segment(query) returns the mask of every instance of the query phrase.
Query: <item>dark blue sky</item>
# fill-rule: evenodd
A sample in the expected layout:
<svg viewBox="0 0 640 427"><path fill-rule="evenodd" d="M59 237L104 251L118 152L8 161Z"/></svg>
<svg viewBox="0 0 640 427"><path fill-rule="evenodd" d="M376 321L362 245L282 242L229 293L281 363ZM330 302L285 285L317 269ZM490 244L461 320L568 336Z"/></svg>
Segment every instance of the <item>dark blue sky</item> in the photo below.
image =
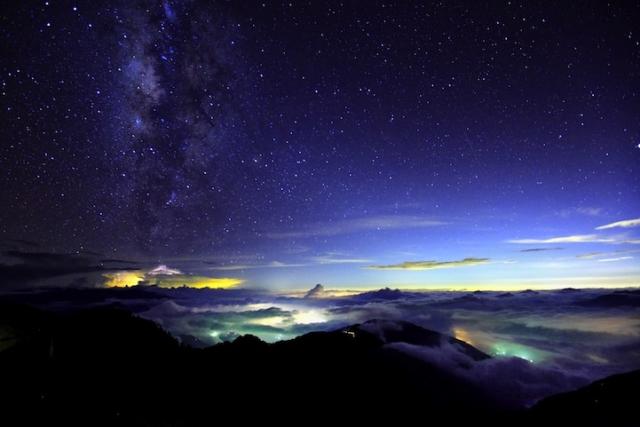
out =
<svg viewBox="0 0 640 427"><path fill-rule="evenodd" d="M640 157L640 6L635 2L493 2L219 2L175 1L109 2L30 1L2 6L2 26L0 164L1 168L0 235L34 243L30 250L55 253L95 253L153 265L162 263L189 273L240 278L253 285L302 288L319 281L332 286L520 286L609 285L637 283L638 220L596 230L603 225L640 217L638 161Z"/></svg>

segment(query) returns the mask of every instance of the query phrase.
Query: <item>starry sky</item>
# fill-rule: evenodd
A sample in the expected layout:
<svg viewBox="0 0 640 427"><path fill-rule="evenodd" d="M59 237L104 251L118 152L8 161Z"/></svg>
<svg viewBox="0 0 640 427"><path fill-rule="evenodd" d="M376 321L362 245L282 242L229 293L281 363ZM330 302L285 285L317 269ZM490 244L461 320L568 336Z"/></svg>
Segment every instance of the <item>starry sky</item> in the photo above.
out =
<svg viewBox="0 0 640 427"><path fill-rule="evenodd" d="M0 186L0 230L3 269L14 280L29 269L29 279L91 272L106 280L147 281L152 277L180 276L171 280L286 289L305 289L319 282L328 287L492 288L637 285L640 278L640 42L638 2L535 2L193 1L29 1L0 5Z"/></svg>

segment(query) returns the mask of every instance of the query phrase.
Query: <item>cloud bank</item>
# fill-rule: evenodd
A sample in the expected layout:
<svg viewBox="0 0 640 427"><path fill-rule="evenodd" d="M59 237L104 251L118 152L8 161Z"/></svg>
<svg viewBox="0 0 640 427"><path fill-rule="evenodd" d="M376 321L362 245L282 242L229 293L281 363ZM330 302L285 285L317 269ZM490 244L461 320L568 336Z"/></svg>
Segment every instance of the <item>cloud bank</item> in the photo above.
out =
<svg viewBox="0 0 640 427"><path fill-rule="evenodd" d="M270 342L292 338L311 331L334 330L373 319L402 320L455 337L494 357L485 363L469 361L454 348L443 347L437 353L426 348L396 344L400 350L473 381L490 391L508 395L513 401L529 403L540 397L609 375L640 368L640 290L579 290L570 288L552 291L492 292L411 292L389 289L336 296L333 292L317 286L323 298L294 297L255 289L238 288L222 289L163 288L150 286L139 286L130 288L76 289L72 288L18 293L2 296L18 302L30 302L44 308L59 310L109 305L123 307L156 322L187 345L205 346L233 339L244 334L252 334Z"/></svg>

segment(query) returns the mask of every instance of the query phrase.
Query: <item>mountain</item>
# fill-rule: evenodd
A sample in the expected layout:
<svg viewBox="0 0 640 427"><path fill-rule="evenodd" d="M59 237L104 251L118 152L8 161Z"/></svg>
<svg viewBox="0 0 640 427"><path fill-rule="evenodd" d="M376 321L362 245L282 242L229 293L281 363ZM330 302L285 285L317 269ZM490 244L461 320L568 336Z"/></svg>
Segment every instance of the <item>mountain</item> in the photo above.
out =
<svg viewBox="0 0 640 427"><path fill-rule="evenodd" d="M590 298L579 303L581 305L588 307L603 307L607 308L622 307L640 307L640 290L623 290L619 291L615 291L611 293Z"/></svg>
<svg viewBox="0 0 640 427"><path fill-rule="evenodd" d="M491 357L463 341L457 339L434 331L428 330L406 321L394 321L379 319L374 319L366 322L345 328L342 332L353 334L353 336L366 335L368 339L377 339L380 345L384 345L394 343L402 343L426 347L439 347L447 343L456 346L464 354L468 356L473 360L478 361L488 359Z"/></svg>
<svg viewBox="0 0 640 427"><path fill-rule="evenodd" d="M351 296L352 301L364 302L387 301L415 298L426 298L426 293L417 292L403 291L399 289L392 289L387 287L376 290L364 292Z"/></svg>
<svg viewBox="0 0 640 427"><path fill-rule="evenodd" d="M312 332L290 340L268 344L249 334L232 341L198 350L181 344L154 323L118 309L94 309L64 314L49 313L14 305L0 306L0 342L8 344L0 352L0 400L3 404L2 415L6 425L40 425L46 423L59 423L63 425L210 425L230 417L236 422L248 421L269 422L380 422L407 423L421 420L428 424L446 417L457 422L471 417L474 423L489 422L493 424L527 419L529 412L505 404L468 379L402 349L408 347L450 357L453 348L463 361L491 362L490 357L467 343L407 322L374 320L327 332ZM562 413L561 405L549 411Z"/></svg>
<svg viewBox="0 0 640 427"><path fill-rule="evenodd" d="M473 309L478 308L486 308L490 302L486 297L471 294L462 296L433 303L433 306L440 307L453 307Z"/></svg>
<svg viewBox="0 0 640 427"><path fill-rule="evenodd" d="M45 422L104 424L193 425L233 410L238 421L256 415L286 417L292 408L309 408L314 418L368 420L379 419L381 410L399 420L430 412L434 414L463 409L474 414L491 414L502 408L473 384L389 346L396 341L434 347L447 343L463 346L475 357L483 358L487 356L460 341L404 322L373 321L329 332L313 332L291 340L268 344L252 336L244 336L233 341L202 349L183 346L154 323L115 309L94 309L72 314L53 314L13 307L0 307L2 330L13 330L12 345L0 352L0 374L3 386L0 390L4 418L20 417L20 424L41 424Z"/></svg>
<svg viewBox="0 0 640 427"><path fill-rule="evenodd" d="M544 399L537 403L531 410L533 420L541 422L548 420L556 421L559 413L571 418L572 422L587 425L601 426L606 425L633 426L640 425L638 413L638 390L640 390L640 369L628 373L611 376L574 391L555 395Z"/></svg>
<svg viewBox="0 0 640 427"><path fill-rule="evenodd" d="M305 294L304 298L317 298L322 296L325 292L324 288L321 284L317 284Z"/></svg>
<svg viewBox="0 0 640 427"><path fill-rule="evenodd" d="M504 293L502 293L498 295L497 294L497 298L509 298L515 296L512 293L508 292Z"/></svg>

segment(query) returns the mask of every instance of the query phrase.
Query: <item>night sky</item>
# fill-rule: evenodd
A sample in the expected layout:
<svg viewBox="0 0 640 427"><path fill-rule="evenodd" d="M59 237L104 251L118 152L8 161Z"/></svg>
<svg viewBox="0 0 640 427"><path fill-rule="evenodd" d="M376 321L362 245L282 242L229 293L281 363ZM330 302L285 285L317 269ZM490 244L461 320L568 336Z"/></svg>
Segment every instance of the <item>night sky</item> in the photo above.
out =
<svg viewBox="0 0 640 427"><path fill-rule="evenodd" d="M142 270L142 278L179 276L227 280L225 284L302 290L319 282L328 287L505 287L621 286L638 283L640 248L640 4L636 2L354 2L54 1L5 2L0 8L0 170L0 236L3 240L3 264L40 268L62 258L71 266L55 274L91 272L109 280L139 273L108 269L125 261Z"/></svg>

